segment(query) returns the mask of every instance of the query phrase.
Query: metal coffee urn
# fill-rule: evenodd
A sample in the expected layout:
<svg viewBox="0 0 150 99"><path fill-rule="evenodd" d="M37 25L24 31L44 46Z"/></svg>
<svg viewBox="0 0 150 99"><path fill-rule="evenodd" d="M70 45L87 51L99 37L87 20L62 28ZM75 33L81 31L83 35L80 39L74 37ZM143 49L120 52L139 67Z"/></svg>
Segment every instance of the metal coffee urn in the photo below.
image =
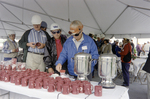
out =
<svg viewBox="0 0 150 99"><path fill-rule="evenodd" d="M87 74L88 76L91 72L91 63L92 59L91 58L91 54L86 53L82 52L75 54L74 59L74 72L77 76L77 80L81 80L81 81L85 80L89 81L87 77Z"/></svg>
<svg viewBox="0 0 150 99"><path fill-rule="evenodd" d="M103 54L99 56L98 65L98 73L100 78L102 78L101 82L99 82L99 85L103 86L103 88L109 88L107 89L111 88L115 88L115 83L113 83L112 79L116 77L117 73L116 62L116 55L112 54Z"/></svg>

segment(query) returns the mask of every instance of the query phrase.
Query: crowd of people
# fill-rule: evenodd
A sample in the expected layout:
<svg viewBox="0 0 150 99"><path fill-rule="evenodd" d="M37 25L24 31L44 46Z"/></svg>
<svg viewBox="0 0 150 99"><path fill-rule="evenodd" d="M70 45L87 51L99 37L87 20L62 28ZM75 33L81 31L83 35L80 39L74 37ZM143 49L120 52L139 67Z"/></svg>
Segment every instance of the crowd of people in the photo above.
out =
<svg viewBox="0 0 150 99"><path fill-rule="evenodd" d="M26 68L29 68L33 70L38 69L43 72L46 71L50 73L58 73L58 75L61 69L66 70L66 74L68 74L75 77L77 76L74 72L74 64L75 63L70 60L74 57L74 55L80 52L83 52L91 54L93 60L94 59L98 59L99 55L106 53L114 54L121 58L123 77L124 79L123 86L129 86L129 73L128 71L130 66L131 60L129 62L125 62L123 59L125 55L126 55L130 52L131 54L134 53L134 45L132 39L131 41L129 37L124 37L121 43L119 40L115 40L114 43L110 43L109 39L105 38L105 34L102 34L94 39L95 38L93 34L89 32L89 36L84 33L83 30L83 25L80 21L76 20L72 21L70 25L70 29L68 33L70 34L70 37L68 38L64 35L61 34L62 30L60 26L56 23L51 24L50 28L50 32L53 37L50 36L47 31L47 23L41 19L42 18L38 15L34 15L31 20L31 22L33 26L33 28L26 31L22 36L18 43L15 40L15 32L11 31L7 32L9 38L7 40L4 44L2 52L4 52L4 61L10 60L13 58L17 58L18 49L19 47L23 48L23 62L26 62ZM141 47L139 43L136 47L138 55L139 56L142 50L145 54L147 52L150 44L146 44ZM88 79L92 81L92 77L94 77L94 70L97 69L98 65L96 62L92 62L91 65L91 72L89 76L88 74Z"/></svg>

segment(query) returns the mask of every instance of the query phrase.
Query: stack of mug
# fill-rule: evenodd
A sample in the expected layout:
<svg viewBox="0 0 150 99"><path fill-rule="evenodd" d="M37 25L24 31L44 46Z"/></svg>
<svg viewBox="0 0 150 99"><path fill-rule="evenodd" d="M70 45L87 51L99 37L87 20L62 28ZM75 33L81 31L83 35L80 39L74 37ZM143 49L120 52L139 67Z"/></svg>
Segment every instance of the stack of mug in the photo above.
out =
<svg viewBox="0 0 150 99"><path fill-rule="evenodd" d="M38 69L34 70L28 69L24 71L2 70L0 72L0 81L15 83L13 84L18 85L25 87L27 87L31 89L40 89L42 88L47 89L48 92L54 92L56 91L61 92L66 95L70 93L74 94L76 95L80 93L84 93L84 94L88 95L92 94L93 86L90 82L86 81L79 81L81 80L72 81L68 78L61 78L60 76L55 78L49 76L53 75L51 73L41 72ZM97 96L102 96L102 87L98 85L94 87L95 89L94 95Z"/></svg>
<svg viewBox="0 0 150 99"><path fill-rule="evenodd" d="M48 91L49 92L55 92L55 90L59 92L63 92L61 93L66 95L70 93L71 93L76 95L80 93L84 93L84 94L88 95L92 94L93 86L90 82L86 81L79 81L81 80L72 81L68 78L55 77L57 78L49 80L49 83L47 80L43 81L48 83L43 83L47 85ZM96 87L95 85L95 90L94 95L97 96L102 96L102 86L97 85ZM43 86L45 86L44 84Z"/></svg>

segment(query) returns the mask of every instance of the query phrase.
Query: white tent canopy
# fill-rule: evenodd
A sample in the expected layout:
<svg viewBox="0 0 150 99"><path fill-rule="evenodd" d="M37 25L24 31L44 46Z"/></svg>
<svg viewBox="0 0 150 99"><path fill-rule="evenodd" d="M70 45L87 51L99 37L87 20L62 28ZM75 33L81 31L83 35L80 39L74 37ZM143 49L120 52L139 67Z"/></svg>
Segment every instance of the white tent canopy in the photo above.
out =
<svg viewBox="0 0 150 99"><path fill-rule="evenodd" d="M98 34L103 33L108 36L111 37L121 38L125 35L128 34L132 37L143 38L150 38L150 2L146 0L0 0L0 38L6 38L6 30L14 30L16 33L18 38L20 38L25 31L31 28L32 28L31 19L33 15L37 14L41 16L42 20L47 22L48 26L48 30L47 30L50 34L49 29L50 25L55 22L58 23L63 30L63 34L68 34L70 22L74 20L80 20L84 25L84 31L87 35L91 32L95 34Z"/></svg>

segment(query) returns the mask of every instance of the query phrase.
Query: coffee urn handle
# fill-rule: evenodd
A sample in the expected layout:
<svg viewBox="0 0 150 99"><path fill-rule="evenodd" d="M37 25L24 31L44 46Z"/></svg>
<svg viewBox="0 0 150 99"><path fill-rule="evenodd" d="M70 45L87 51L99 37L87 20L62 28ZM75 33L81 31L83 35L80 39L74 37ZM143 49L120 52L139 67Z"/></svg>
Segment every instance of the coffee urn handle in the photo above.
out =
<svg viewBox="0 0 150 99"><path fill-rule="evenodd" d="M98 59L91 59L88 61L93 61L95 65L97 63Z"/></svg>

